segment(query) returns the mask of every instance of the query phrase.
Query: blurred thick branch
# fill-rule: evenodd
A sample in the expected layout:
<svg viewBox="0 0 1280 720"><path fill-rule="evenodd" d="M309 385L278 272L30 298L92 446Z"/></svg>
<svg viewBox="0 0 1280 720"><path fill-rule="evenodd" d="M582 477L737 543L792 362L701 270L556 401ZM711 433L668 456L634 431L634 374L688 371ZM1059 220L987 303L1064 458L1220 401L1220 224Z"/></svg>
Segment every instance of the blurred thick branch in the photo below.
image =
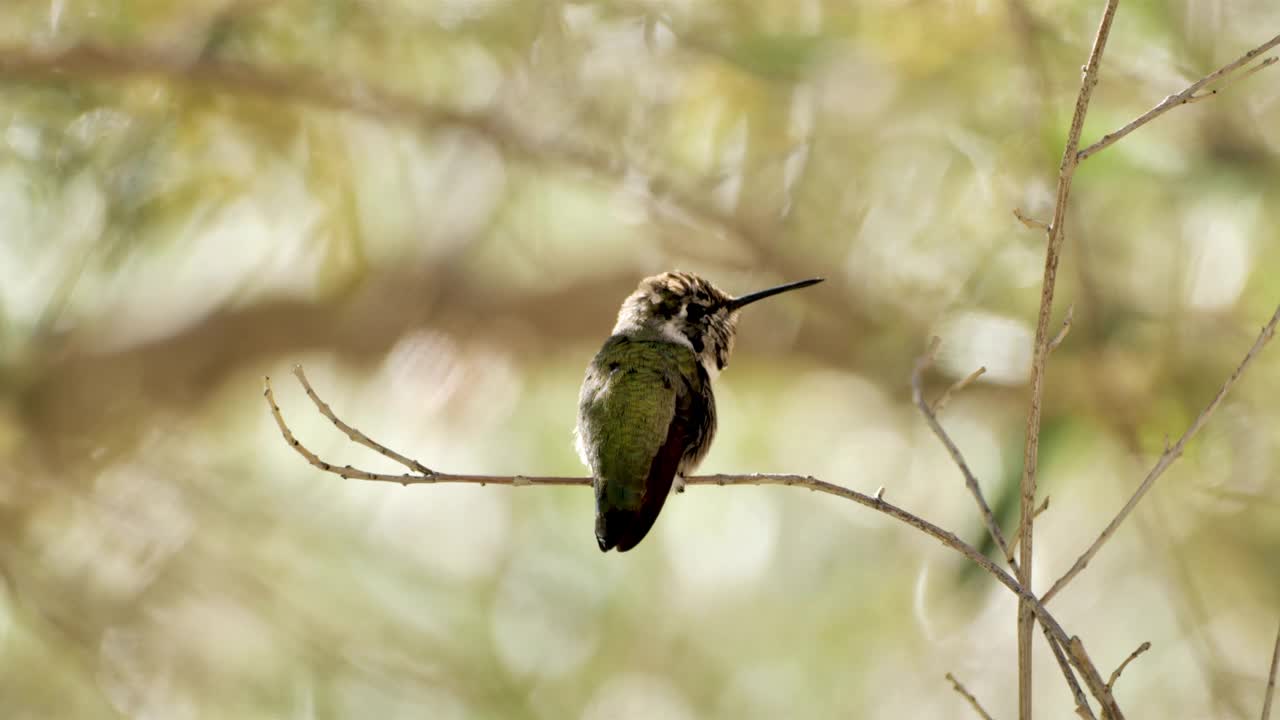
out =
<svg viewBox="0 0 1280 720"><path fill-rule="evenodd" d="M0 46L0 78L116 79L166 77L179 86L198 85L230 95L249 96L359 114L391 124L418 128L450 127L468 130L490 141L508 157L543 163L568 163L596 177L618 182L628 178L645 178L644 198L653 217L714 231L742 240L744 248L780 271L794 263L794 254L779 251L766 232L720 209L714 200L684 188L680 182L623 150L619 150L614 137L586 132L580 127L565 126L550 135L543 127L532 131L523 125L519 107L503 112L502 107L488 112L464 112L427 100L387 90L358 77L347 77L323 67L253 64L218 57L214 54L168 53L156 50L83 44L44 50ZM848 304L845 311L856 313L856 305Z"/></svg>
<svg viewBox="0 0 1280 720"><path fill-rule="evenodd" d="M1108 147L1143 125L1148 123L1173 108L1206 99L1217 94L1220 88L1216 88L1202 95L1195 94L1208 84L1220 79L1239 80L1275 63L1276 57L1267 58L1254 67L1234 78L1229 78L1232 74L1272 48L1280 44L1280 34L1247 52L1236 60L1223 66L1193 83L1177 94L1170 95L1145 113L1117 130L1105 135L1098 141L1077 153L1077 161L1082 161Z"/></svg>

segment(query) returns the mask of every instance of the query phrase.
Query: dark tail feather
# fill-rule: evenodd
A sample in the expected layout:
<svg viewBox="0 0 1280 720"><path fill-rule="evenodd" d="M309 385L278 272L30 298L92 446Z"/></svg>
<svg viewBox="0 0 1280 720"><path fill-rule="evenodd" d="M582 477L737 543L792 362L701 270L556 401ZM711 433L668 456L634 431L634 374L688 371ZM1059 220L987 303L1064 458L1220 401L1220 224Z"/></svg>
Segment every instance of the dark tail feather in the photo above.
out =
<svg viewBox="0 0 1280 720"><path fill-rule="evenodd" d="M603 552L615 548L620 552L625 552L635 547L647 534L654 524L667 496L666 492L652 494L638 510L627 510L615 509L598 512L596 523L596 535L599 547Z"/></svg>
<svg viewBox="0 0 1280 720"><path fill-rule="evenodd" d="M687 434L685 424L678 413L670 425L666 439L651 462L645 482L641 502L639 508L602 507L601 499L608 495L600 481L596 481L597 507L596 535L601 551L607 551L614 547L620 552L628 551L637 545L647 534L655 522L669 494L681 459L685 450Z"/></svg>

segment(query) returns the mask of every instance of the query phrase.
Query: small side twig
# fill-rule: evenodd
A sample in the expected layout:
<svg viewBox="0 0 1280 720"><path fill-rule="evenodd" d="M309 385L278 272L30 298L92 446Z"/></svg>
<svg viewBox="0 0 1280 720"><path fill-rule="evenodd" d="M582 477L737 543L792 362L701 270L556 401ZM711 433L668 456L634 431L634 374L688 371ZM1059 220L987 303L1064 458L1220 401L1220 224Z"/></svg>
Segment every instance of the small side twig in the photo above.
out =
<svg viewBox="0 0 1280 720"><path fill-rule="evenodd" d="M1267 684L1264 696L1264 701L1261 716L1261 720L1269 720L1276 683L1277 675L1277 668L1280 663L1280 628L1278 628L1269 671Z"/></svg>
<svg viewBox="0 0 1280 720"><path fill-rule="evenodd" d="M938 404L945 404L945 399L954 387L966 385L983 372L982 368L948 389L932 407L923 397L923 373L934 363L941 339L933 337L925 354L916 361L911 380L913 402L924 416L931 430L943 445L962 474L967 488L977 504L987 530L1008 563L1016 571L1017 563L975 477L958 447L943 428L937 419L935 409Z"/></svg>
<svg viewBox="0 0 1280 720"><path fill-rule="evenodd" d="M371 472L348 465L341 466L332 464L322 459L298 440L286 423L276 401L269 377L265 377L263 394L276 424L287 444L317 469L349 479L396 483L401 485L438 483L501 484L517 486L532 485L575 485L590 484L590 478L544 476L540 477L471 475L462 475L436 472L431 470L399 474ZM329 407L306 382L305 377L299 366L294 372L319 410L339 428L350 427L335 416ZM370 439L352 427L351 430L368 441L359 443L389 458L406 465L414 462Z"/></svg>
<svg viewBox="0 0 1280 720"><path fill-rule="evenodd" d="M291 372L302 385L308 397L321 413L325 417L351 440L393 460L411 470L426 476L431 476L436 473L422 464L376 442L360 431L338 418L329 405L318 396L309 382L301 365L295 365Z"/></svg>
<svg viewBox="0 0 1280 720"><path fill-rule="evenodd" d="M1074 304L1070 304L1067 309L1060 330L1050 342L1047 348L1047 353L1051 353L1057 349L1070 332L1072 325L1074 310Z"/></svg>
<svg viewBox="0 0 1280 720"><path fill-rule="evenodd" d="M1043 221L1031 217L1027 215L1019 208L1013 208L1014 217L1019 220L1022 224L1030 229L1042 231L1047 233L1050 229L1050 225Z"/></svg>
<svg viewBox="0 0 1280 720"><path fill-rule="evenodd" d="M947 388L932 404L932 409L935 414L940 413L946 406L949 402L953 394L960 392L978 379L986 372L985 366L981 366L962 379L957 381Z"/></svg>
<svg viewBox="0 0 1280 720"><path fill-rule="evenodd" d="M974 695L968 691L965 687L952 673L948 672L945 677L952 685L956 692L962 696L970 705L979 716L985 720L993 720L992 716L982 707L980 703Z"/></svg>
<svg viewBox="0 0 1280 720"><path fill-rule="evenodd" d="M1112 673L1106 684L1108 689L1114 689L1115 684L1128 664L1147 651L1152 647L1150 641L1145 641L1135 649Z"/></svg>
<svg viewBox="0 0 1280 720"><path fill-rule="evenodd" d="M1108 147L1135 130L1176 107L1202 100L1217 94L1218 89L1197 95L1200 90L1211 82L1227 77L1262 54L1280 44L1280 35L1278 35L1249 51L1234 61L1223 66L1190 85L1179 93L1168 96L1158 104L1137 118L1117 130L1105 135L1098 141L1080 151L1077 155L1078 160L1082 161ZM1277 62L1276 57L1266 58L1258 65L1235 77L1235 82Z"/></svg>
<svg viewBox="0 0 1280 720"><path fill-rule="evenodd" d="M1038 518L1041 514L1049 509L1050 505L1051 496L1046 495L1044 499L1040 505L1033 514L1033 517Z"/></svg>
<svg viewBox="0 0 1280 720"><path fill-rule="evenodd" d="M1225 381L1215 396L1176 442L1164 452L1126 503L1083 554L1078 558L1068 571L1059 578L1040 599L1046 604L1086 567L1099 550L1112 536L1156 481L1182 454L1186 446L1203 427L1247 368L1272 338L1280 321L1280 305L1264 328L1234 371Z"/></svg>

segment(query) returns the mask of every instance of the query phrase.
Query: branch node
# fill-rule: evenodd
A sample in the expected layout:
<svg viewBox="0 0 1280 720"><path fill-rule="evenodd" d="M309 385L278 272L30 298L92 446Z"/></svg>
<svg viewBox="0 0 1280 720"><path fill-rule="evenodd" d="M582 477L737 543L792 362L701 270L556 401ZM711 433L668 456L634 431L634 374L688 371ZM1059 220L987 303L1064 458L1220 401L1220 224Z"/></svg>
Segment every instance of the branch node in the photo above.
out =
<svg viewBox="0 0 1280 720"><path fill-rule="evenodd" d="M1033 512L1033 517L1039 518L1037 517L1044 512L1049 509L1051 496L1046 495L1040 506Z"/></svg>
<svg viewBox="0 0 1280 720"><path fill-rule="evenodd" d="M1014 217L1019 220L1022 224L1030 229L1042 231L1046 233L1050 231L1050 225L1040 220L1031 217L1027 215L1019 208L1013 208Z"/></svg>
<svg viewBox="0 0 1280 720"><path fill-rule="evenodd" d="M1051 353L1057 349L1069 333L1072 326L1074 310L1074 304L1070 304L1067 309L1060 330L1049 343L1046 349L1046 353Z"/></svg>
<svg viewBox="0 0 1280 720"><path fill-rule="evenodd" d="M1082 161L1106 148L1168 111L1179 106L1197 102L1217 95L1220 90L1251 75L1277 62L1277 57L1268 57L1251 68L1232 77L1233 73L1250 63L1255 57L1280 44L1279 34L1233 61L1208 74L1178 93L1167 96L1154 107L1117 130L1105 135L1098 141L1075 154L1078 161ZM1200 89L1219 80L1227 81L1217 88L1201 93Z"/></svg>

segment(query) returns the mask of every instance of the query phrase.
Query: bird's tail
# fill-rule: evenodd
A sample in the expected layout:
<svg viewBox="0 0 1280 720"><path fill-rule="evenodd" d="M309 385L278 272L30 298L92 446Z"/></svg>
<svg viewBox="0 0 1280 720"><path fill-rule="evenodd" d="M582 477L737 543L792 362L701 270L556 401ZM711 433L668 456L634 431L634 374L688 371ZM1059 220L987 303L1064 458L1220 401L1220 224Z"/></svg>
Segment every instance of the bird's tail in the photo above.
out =
<svg viewBox="0 0 1280 720"><path fill-rule="evenodd" d="M603 552L615 548L620 552L625 552L636 546L647 534L654 524L667 496L667 492L653 493L638 509L611 509L599 511L596 518L596 535L599 547Z"/></svg>

